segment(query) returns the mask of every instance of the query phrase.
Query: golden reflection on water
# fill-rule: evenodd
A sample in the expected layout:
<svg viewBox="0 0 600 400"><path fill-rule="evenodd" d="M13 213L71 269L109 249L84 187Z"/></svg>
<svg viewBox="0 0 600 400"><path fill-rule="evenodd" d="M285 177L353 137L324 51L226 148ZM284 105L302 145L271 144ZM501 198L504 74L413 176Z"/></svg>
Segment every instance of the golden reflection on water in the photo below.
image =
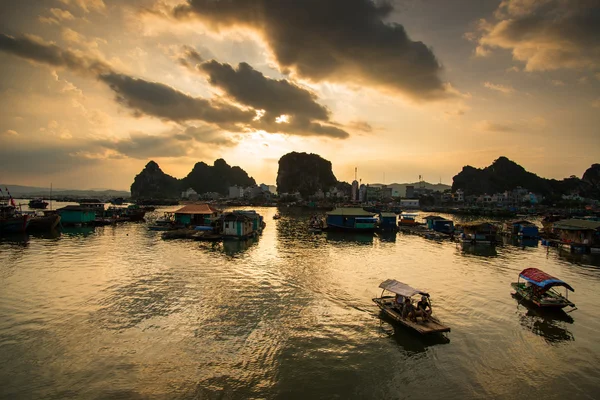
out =
<svg viewBox="0 0 600 400"><path fill-rule="evenodd" d="M63 231L57 236L0 240L0 353L6 358L0 367L0 397L11 398L248 398L297 397L398 398L424 396L450 398L558 396L584 396L600 385L600 375L594 367L600 360L600 350L596 340L599 327L598 288L600 273L596 259L575 258L532 244L506 242L500 247L461 245L424 239L413 235L382 233L372 234L308 233L307 226L310 213L292 208L280 209L281 219L273 220L274 208L259 209L268 226L257 240L214 243L160 239L160 232L149 232L145 223ZM386 278L395 278L431 293L434 312L453 329L447 337L423 339L382 318L371 299L379 294L378 284ZM580 308L567 318L539 315L511 297L510 284L521 270L534 265L571 283L577 289L572 299Z"/></svg>

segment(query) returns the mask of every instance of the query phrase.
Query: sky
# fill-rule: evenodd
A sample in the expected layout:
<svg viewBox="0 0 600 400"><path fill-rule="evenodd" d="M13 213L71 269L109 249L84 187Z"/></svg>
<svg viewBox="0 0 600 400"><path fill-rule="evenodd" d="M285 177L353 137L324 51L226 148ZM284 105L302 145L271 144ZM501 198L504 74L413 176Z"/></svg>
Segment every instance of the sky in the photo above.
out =
<svg viewBox="0 0 600 400"><path fill-rule="evenodd" d="M152 159L167 173L178 178L186 176L197 161L212 164L218 157L243 168L260 183L275 184L279 157L291 151L315 153L331 161L338 180L353 181L355 167L363 183L415 182L420 175L428 182L449 184L463 166L485 167L503 155L542 177L561 179L572 175L581 176L590 165L600 160L600 0L407 0L385 1L357 0L32 0L0 2L0 182L44 187L129 189L134 177Z"/></svg>

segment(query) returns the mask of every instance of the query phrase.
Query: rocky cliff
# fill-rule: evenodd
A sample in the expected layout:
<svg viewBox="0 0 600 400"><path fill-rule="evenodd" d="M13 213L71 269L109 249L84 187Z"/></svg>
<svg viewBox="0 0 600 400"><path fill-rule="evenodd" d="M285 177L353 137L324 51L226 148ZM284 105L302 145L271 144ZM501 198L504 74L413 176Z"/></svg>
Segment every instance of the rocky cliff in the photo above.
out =
<svg viewBox="0 0 600 400"><path fill-rule="evenodd" d="M304 197L311 195L318 191L319 189L325 192L336 185L338 182L332 171L332 165L330 161L324 159L317 154L313 154L292 152L280 157L277 178L277 191L280 193L291 193L298 192Z"/></svg>
<svg viewBox="0 0 600 400"><path fill-rule="evenodd" d="M578 193L584 197L598 198L600 194L600 164L594 164L584 175L583 179L572 177L561 180L547 179L540 177L533 173L527 171L521 166L505 157L500 157L487 167L480 169L469 166L463 167L462 171L453 178L452 190L462 189L466 195L492 194L514 189L519 186L527 189L532 192L541 194L545 196L558 196L565 194Z"/></svg>
<svg viewBox="0 0 600 400"><path fill-rule="evenodd" d="M140 173L135 178L130 190L131 190L131 197L139 199L144 198L150 199L173 198L179 197L180 191L179 181L175 178L163 172L155 161L150 161Z"/></svg>
<svg viewBox="0 0 600 400"><path fill-rule="evenodd" d="M131 187L131 198L142 199L179 198L181 192L190 187L200 194L208 192L216 192L227 195L229 186L237 185L244 187L251 186L256 184L255 180L239 167L231 167L222 159L217 159L212 167L203 162L197 163L189 174L184 178L180 180L164 173L155 161L150 161L141 173L136 176Z"/></svg>
<svg viewBox="0 0 600 400"><path fill-rule="evenodd" d="M212 167L203 162L196 163L193 169L186 177L182 179L182 187L194 189L197 193L216 192L224 195L228 194L229 187L235 185L245 187L257 185L255 180L247 174L244 170L237 166L231 167L223 159L219 159L214 162Z"/></svg>

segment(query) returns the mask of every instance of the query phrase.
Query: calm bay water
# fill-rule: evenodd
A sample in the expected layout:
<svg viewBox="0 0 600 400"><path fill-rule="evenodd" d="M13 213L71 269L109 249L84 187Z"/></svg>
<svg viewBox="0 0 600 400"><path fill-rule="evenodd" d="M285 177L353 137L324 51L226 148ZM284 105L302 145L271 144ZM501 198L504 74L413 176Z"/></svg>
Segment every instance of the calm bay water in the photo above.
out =
<svg viewBox="0 0 600 400"><path fill-rule="evenodd" d="M47 399L330 398L458 398L597 398L600 385L600 257L575 256L538 246L463 247L449 242L437 242L410 235L309 234L306 229L309 213L285 208L279 221L271 220L276 208L258 209L268 224L260 239L248 243L230 242L215 245L190 241L164 241L144 223L88 229L69 229L57 237L11 237L0 241L0 399ZM386 278L395 278L432 293L434 313L452 328L448 341L424 339L383 320L371 299L381 293L377 285ZM525 267L538 267L569 282L577 290L569 296L579 307L568 318L540 317L511 297L510 284Z"/></svg>

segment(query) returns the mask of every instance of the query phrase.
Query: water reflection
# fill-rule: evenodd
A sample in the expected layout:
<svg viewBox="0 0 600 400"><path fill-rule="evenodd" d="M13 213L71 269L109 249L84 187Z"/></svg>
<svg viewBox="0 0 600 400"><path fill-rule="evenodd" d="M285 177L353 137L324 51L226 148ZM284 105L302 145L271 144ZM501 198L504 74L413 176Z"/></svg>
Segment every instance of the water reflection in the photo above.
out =
<svg viewBox="0 0 600 400"><path fill-rule="evenodd" d="M528 247L537 247L539 242L538 239L527 238L523 238L516 236L503 236L502 241L504 245L510 245L523 248Z"/></svg>
<svg viewBox="0 0 600 400"><path fill-rule="evenodd" d="M572 324L575 320L563 310L556 310L542 309L529 302L521 300L518 304L517 308L517 312L519 319L521 325L531 331L535 334L542 337L549 343L557 343L574 340L574 336L567 328L567 324ZM512 297L520 301L519 296L513 293Z"/></svg>
<svg viewBox="0 0 600 400"><path fill-rule="evenodd" d="M382 334L391 338L395 341L397 345L410 355L424 352L431 346L450 343L450 339L442 334L436 335L421 335L397 323L390 318L384 312L380 312L378 316L380 319L380 324L379 329Z"/></svg>
<svg viewBox="0 0 600 400"><path fill-rule="evenodd" d="M250 238L243 240L224 240L222 244L222 249L225 254L229 256L233 256L240 253L244 252L253 246L258 242L259 238Z"/></svg>
<svg viewBox="0 0 600 400"><path fill-rule="evenodd" d="M360 244L365 245L372 244L374 237L374 233L358 232L345 232L331 231L327 231L326 236L328 242L342 242Z"/></svg>
<svg viewBox="0 0 600 400"><path fill-rule="evenodd" d="M62 227L61 229L61 233L67 236L79 236L86 237L92 235L95 231L95 227L91 226L82 226L80 227Z"/></svg>
<svg viewBox="0 0 600 400"><path fill-rule="evenodd" d="M496 257L498 254L496 248L496 246L492 245L482 244L478 244L462 243L458 245L461 249L463 254L482 257Z"/></svg>
<svg viewBox="0 0 600 400"><path fill-rule="evenodd" d="M397 232L393 231L381 231L376 234L382 243L383 242L396 242L397 236Z"/></svg>
<svg viewBox="0 0 600 400"><path fill-rule="evenodd" d="M579 264L597 267L600 267L600 254L584 254L572 253L568 251L560 248L556 250L559 258L573 264ZM548 248L548 252L552 249Z"/></svg>

